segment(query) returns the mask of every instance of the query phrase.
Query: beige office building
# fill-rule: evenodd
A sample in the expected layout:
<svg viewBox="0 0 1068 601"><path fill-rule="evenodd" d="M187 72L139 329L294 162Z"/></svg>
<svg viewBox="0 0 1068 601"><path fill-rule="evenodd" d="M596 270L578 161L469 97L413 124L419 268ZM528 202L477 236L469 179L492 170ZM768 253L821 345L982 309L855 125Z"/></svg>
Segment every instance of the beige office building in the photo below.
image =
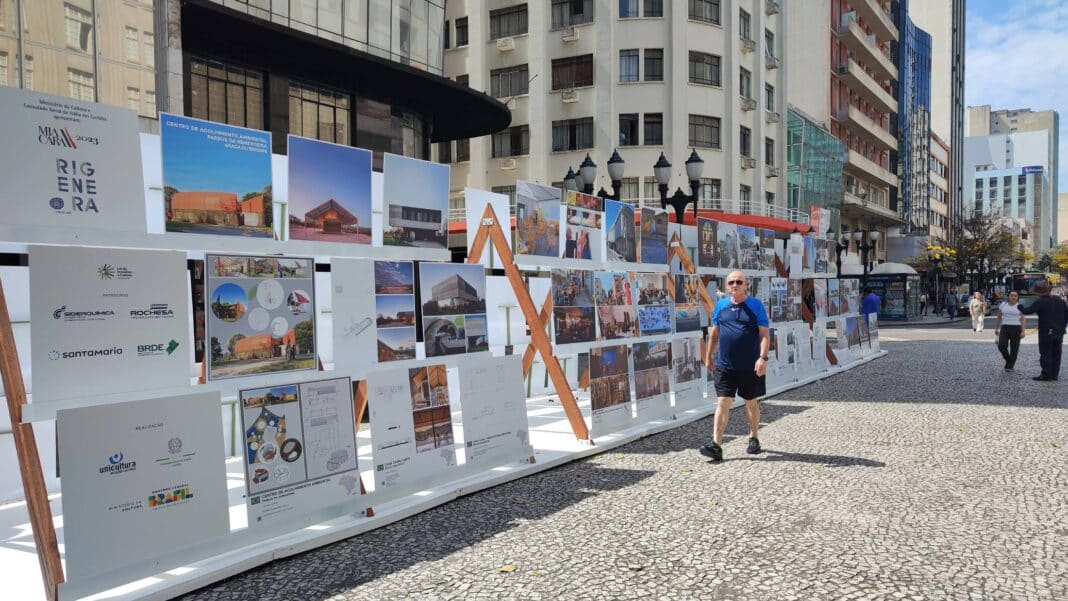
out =
<svg viewBox="0 0 1068 601"><path fill-rule="evenodd" d="M462 218L464 186L513 194L517 179L560 186L570 168L576 171L588 153L598 168L593 190L613 191L606 163L616 149L626 163L619 196L626 201L660 204L653 167L662 153L671 162L670 194L680 187L690 192L684 163L694 149L705 163L699 191L702 207L797 220L806 218L785 209L785 3L772 0L690 0L684 3L655 0L556 0L537 2L456 0L446 4L445 74L504 101L512 111L512 127L491 136L436 146L438 160L452 164L453 220Z"/></svg>
<svg viewBox="0 0 1068 601"><path fill-rule="evenodd" d="M929 189L929 239L933 242L948 240L950 235L951 218L950 207L950 185L949 181L950 145L932 130L931 137L929 173L930 184Z"/></svg>

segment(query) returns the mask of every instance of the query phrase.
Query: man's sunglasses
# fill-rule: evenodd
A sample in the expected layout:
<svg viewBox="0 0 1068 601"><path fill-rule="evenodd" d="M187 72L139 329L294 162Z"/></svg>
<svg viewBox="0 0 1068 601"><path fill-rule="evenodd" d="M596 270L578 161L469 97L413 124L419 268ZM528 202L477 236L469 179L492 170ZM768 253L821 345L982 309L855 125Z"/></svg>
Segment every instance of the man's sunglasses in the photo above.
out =
<svg viewBox="0 0 1068 601"><path fill-rule="evenodd" d="M726 282L728 286L729 285L743 285L745 282L742 280L731 280Z"/></svg>

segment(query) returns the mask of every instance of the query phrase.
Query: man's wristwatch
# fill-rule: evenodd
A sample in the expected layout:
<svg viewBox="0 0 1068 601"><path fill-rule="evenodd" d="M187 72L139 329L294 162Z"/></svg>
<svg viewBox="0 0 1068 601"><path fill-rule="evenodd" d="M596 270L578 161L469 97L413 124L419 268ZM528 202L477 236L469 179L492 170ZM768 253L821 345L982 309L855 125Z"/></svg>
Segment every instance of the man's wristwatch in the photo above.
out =
<svg viewBox="0 0 1068 601"><path fill-rule="evenodd" d="M764 355L759 357L760 360L764 360L765 362L769 361L769 357L766 355Z"/></svg>

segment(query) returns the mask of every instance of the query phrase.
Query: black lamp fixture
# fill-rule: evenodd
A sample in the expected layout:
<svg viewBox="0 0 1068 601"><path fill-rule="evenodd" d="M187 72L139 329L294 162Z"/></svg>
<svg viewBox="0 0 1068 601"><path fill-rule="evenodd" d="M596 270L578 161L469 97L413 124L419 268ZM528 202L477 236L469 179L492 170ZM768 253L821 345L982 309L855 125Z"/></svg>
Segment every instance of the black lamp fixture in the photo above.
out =
<svg viewBox="0 0 1068 601"><path fill-rule="evenodd" d="M671 174L671 164L662 152L658 160L653 166L661 201L661 207L666 209L669 204L675 209L676 223L682 223L687 205L693 203L694 216L697 217L697 202L701 179L705 163L693 149L690 156L685 162L686 174L690 186L691 194L685 194L681 188L677 188L676 192L671 197L667 196Z"/></svg>
<svg viewBox="0 0 1068 601"><path fill-rule="evenodd" d="M610 196L602 187L599 195L603 197L618 201L620 197L622 181L625 168L625 162L616 149L607 162L607 169L612 188L612 193Z"/></svg>
<svg viewBox="0 0 1068 601"><path fill-rule="evenodd" d="M841 266L842 265L841 260L842 253L848 251L848 238L844 239L845 244L842 244L842 239L841 241L833 230L830 227L825 234L829 237L833 237L835 244L836 268L836 275L841 276L842 269Z"/></svg>
<svg viewBox="0 0 1068 601"><path fill-rule="evenodd" d="M580 165L579 170L582 184L581 189L584 194L593 194L593 190L596 179L597 171L597 167L590 157L589 152Z"/></svg>
<svg viewBox="0 0 1068 601"><path fill-rule="evenodd" d="M869 251L875 251L877 248L877 243L880 236L880 232L876 230L866 232L863 230L858 230L853 233L853 237L857 244L857 250L860 255L863 268L863 273L861 283L862 287L866 285L868 276L870 270L869 257ZM865 233L867 233L867 240L865 237Z"/></svg>
<svg viewBox="0 0 1068 601"><path fill-rule="evenodd" d="M578 186L576 180L576 175L573 169L569 167L568 171L563 181L565 190L572 191L578 191Z"/></svg>

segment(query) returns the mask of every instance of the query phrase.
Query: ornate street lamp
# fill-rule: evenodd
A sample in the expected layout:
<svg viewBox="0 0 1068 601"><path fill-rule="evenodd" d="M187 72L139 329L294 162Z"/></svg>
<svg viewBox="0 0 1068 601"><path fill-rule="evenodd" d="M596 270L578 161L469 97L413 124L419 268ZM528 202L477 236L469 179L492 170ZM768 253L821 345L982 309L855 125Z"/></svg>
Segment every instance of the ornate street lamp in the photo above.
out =
<svg viewBox="0 0 1068 601"><path fill-rule="evenodd" d="M588 152L580 166L579 171L582 183L582 191L586 194L593 194L593 190L596 179L597 171L597 167L590 157Z"/></svg>
<svg viewBox="0 0 1068 601"><path fill-rule="evenodd" d="M671 164L662 152L654 167L654 174L657 182L661 200L661 207L666 209L669 204L675 209L676 223L682 223L687 204L693 203L694 214L696 219L700 182L703 172L704 162L693 149L690 156L685 162L686 174L690 184L691 194L687 195L679 187L671 197L667 195L671 173Z"/></svg>

